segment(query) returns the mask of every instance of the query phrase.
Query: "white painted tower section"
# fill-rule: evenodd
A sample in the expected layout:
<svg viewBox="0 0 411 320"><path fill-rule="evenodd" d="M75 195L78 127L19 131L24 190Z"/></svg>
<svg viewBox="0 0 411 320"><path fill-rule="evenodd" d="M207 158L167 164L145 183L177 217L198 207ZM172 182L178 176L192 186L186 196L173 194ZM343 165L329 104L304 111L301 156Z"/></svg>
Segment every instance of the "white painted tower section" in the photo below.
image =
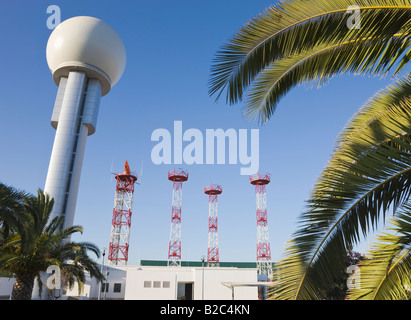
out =
<svg viewBox="0 0 411 320"><path fill-rule="evenodd" d="M61 23L51 34L47 44L46 54L49 67L53 75L53 80L59 86L51 121L52 126L56 129L56 133L44 190L49 196L54 198L54 207L50 219L59 216L64 216L64 228L73 225L81 172L87 137L95 132L99 108L100 97L108 93L113 85L118 82L124 71L126 60L126 54L123 42L114 29L99 19L91 17L82 16L69 19Z"/></svg>

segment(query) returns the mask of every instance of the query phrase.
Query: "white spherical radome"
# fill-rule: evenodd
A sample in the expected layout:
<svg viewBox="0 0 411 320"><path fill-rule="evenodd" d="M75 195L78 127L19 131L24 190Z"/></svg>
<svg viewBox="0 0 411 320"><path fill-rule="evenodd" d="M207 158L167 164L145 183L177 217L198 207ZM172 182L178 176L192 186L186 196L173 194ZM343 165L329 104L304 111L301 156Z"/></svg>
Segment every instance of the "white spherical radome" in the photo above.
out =
<svg viewBox="0 0 411 320"><path fill-rule="evenodd" d="M120 79L124 71L126 63L126 53L124 45L118 34L111 26L99 19L87 16L79 16L65 20L56 27L51 34L48 41L46 51L47 63L53 75L54 80L58 86L61 76L67 76L70 71L74 70L85 71L90 78L98 78L102 84L102 95L107 94L110 90Z"/></svg>

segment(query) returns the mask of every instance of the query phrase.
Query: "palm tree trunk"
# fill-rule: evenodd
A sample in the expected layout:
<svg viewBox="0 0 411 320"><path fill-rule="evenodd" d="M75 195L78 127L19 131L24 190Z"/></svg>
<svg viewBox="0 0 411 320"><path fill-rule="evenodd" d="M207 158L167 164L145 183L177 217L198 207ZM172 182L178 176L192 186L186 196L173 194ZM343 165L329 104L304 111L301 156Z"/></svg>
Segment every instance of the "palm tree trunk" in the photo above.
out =
<svg viewBox="0 0 411 320"><path fill-rule="evenodd" d="M34 283L35 278L35 274L29 273L16 273L16 278L15 283L13 287L12 298L12 300L31 300Z"/></svg>

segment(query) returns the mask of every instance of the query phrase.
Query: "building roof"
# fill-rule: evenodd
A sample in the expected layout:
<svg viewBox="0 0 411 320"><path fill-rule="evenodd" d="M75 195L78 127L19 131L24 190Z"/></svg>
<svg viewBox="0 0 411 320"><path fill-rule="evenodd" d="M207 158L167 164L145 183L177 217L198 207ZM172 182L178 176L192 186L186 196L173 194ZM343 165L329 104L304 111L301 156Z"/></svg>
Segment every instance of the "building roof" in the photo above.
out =
<svg viewBox="0 0 411 320"><path fill-rule="evenodd" d="M220 267L228 267L247 268L256 268L256 262L221 262L219 263ZM141 266L167 266L167 261L165 260L141 260L140 263ZM181 266L186 267L202 267L202 262L200 261L181 261ZM204 266L208 266L206 262L204 262Z"/></svg>
<svg viewBox="0 0 411 320"><path fill-rule="evenodd" d="M273 286L273 282L269 282L260 281L256 282L222 282L222 286L223 285L229 288L238 287L247 287L264 286L269 287Z"/></svg>

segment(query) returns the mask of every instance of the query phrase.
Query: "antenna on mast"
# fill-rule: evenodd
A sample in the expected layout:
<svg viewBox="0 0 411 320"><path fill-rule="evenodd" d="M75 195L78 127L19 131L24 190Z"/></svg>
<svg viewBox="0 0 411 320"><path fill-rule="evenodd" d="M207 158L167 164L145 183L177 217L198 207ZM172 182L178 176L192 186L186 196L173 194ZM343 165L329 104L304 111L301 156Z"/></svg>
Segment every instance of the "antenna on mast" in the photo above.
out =
<svg viewBox="0 0 411 320"><path fill-rule="evenodd" d="M135 182L139 185L143 184L142 183L143 171L143 159L141 162L141 165L139 173L137 174L138 178L137 182Z"/></svg>

